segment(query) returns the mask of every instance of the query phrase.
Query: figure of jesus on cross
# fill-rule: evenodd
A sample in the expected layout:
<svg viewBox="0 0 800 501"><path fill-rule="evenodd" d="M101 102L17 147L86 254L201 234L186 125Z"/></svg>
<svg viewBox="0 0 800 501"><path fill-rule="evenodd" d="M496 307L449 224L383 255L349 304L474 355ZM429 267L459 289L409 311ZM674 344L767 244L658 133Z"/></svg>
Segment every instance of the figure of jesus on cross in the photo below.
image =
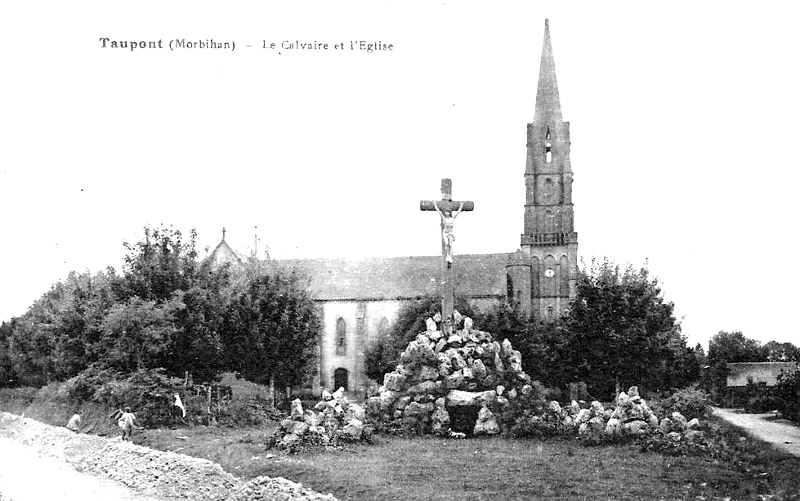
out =
<svg viewBox="0 0 800 501"><path fill-rule="evenodd" d="M455 288L454 275L452 267L453 261L454 219L463 211L474 211L474 203L470 201L452 201L452 183L450 179L442 179L442 200L436 201L420 201L420 210L427 211L435 211L440 215L442 236L442 277L441 281L442 287L442 303L443 331L450 334L452 329Z"/></svg>
<svg viewBox="0 0 800 501"><path fill-rule="evenodd" d="M448 264L452 264L453 260L453 241L455 240L454 233L454 220L462 210L464 206L463 203L459 203L459 208L454 214L451 212L446 213L439 208L437 200L433 202L433 204L435 209L441 218L442 234L443 243L445 250L445 259Z"/></svg>

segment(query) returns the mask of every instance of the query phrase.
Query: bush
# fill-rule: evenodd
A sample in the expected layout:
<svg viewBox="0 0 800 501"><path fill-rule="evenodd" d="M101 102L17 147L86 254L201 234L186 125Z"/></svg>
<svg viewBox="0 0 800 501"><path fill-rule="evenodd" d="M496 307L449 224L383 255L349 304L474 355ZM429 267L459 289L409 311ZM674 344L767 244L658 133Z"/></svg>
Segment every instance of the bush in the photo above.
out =
<svg viewBox="0 0 800 501"><path fill-rule="evenodd" d="M694 418L703 419L710 415L709 394L703 390L693 387L678 390L670 396L659 403L653 405L654 409L659 416L668 415L675 411L679 412L689 420Z"/></svg>
<svg viewBox="0 0 800 501"><path fill-rule="evenodd" d="M79 402L86 401L90 401L95 399L95 393L107 383L124 378L124 376L119 372L101 365L92 365L77 375L69 379L63 383L63 387L71 400Z"/></svg>
<svg viewBox="0 0 800 501"><path fill-rule="evenodd" d="M279 417L279 414L270 410L261 402L255 399L232 399L222 406L219 416L219 424L232 427L247 426L260 426L270 421Z"/></svg>
<svg viewBox="0 0 800 501"><path fill-rule="evenodd" d="M780 409L782 401L776 397L768 395L754 397L749 399L745 405L745 410L750 413L762 413Z"/></svg>
<svg viewBox="0 0 800 501"><path fill-rule="evenodd" d="M0 388L0 409L4 411L19 414L23 413L32 404L39 389L34 387L21 387L19 388Z"/></svg>
<svg viewBox="0 0 800 501"><path fill-rule="evenodd" d="M779 406L777 407L786 418L796 421L800 421L800 370L790 374L783 373L779 375L777 384L774 390L774 394L779 400Z"/></svg>

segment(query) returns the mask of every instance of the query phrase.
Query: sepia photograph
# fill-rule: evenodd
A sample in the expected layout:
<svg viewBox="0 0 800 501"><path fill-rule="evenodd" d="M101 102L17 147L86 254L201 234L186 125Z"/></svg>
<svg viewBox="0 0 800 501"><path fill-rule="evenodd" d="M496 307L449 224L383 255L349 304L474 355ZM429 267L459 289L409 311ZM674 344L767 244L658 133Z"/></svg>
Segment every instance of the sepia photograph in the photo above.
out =
<svg viewBox="0 0 800 501"><path fill-rule="evenodd" d="M701 499L800 500L800 332L794 319L800 204L798 14L787 2L535 2L344 0L107 3L34 1L0 6L4 93L0 99L0 280L0 499L265 500Z"/></svg>

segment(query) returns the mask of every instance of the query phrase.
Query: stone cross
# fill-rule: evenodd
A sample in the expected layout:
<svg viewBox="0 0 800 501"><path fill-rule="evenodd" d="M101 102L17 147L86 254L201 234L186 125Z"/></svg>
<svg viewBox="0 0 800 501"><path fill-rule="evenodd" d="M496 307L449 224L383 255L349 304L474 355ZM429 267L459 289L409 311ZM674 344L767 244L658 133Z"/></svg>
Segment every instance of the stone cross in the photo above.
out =
<svg viewBox="0 0 800 501"><path fill-rule="evenodd" d="M452 246L454 238L453 227L455 218L461 211L474 211L474 205L473 201L452 201L452 183L450 179L442 179L441 187L442 199L438 201L424 200L420 202L420 211L435 211L440 215L442 234L442 276L441 280L442 286L442 303L443 331L448 335L452 334L455 283L452 265L453 261L453 253Z"/></svg>

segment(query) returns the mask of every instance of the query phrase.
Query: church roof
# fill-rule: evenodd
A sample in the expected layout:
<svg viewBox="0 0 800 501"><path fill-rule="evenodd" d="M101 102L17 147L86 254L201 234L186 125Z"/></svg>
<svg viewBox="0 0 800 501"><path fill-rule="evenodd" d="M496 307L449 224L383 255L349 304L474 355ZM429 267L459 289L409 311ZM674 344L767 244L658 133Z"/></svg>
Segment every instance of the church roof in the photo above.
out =
<svg viewBox="0 0 800 501"><path fill-rule="evenodd" d="M243 265L246 259L230 247L223 237L221 241L203 262L207 263L214 268L226 264L230 264L235 267L239 267Z"/></svg>
<svg viewBox="0 0 800 501"><path fill-rule="evenodd" d="M407 299L438 293L438 283L441 276L442 256L411 256L407 257L321 259L306 259L272 260L272 265L296 269L310 278L309 291L316 300L378 300ZM456 294L468 297L500 297L506 294L505 268L509 258L509 253L493 254L457 255L454 264Z"/></svg>
<svg viewBox="0 0 800 501"><path fill-rule="evenodd" d="M550 37L549 22L546 18L544 38L542 49L534 118L535 121L562 121L561 108L552 48Z"/></svg>

